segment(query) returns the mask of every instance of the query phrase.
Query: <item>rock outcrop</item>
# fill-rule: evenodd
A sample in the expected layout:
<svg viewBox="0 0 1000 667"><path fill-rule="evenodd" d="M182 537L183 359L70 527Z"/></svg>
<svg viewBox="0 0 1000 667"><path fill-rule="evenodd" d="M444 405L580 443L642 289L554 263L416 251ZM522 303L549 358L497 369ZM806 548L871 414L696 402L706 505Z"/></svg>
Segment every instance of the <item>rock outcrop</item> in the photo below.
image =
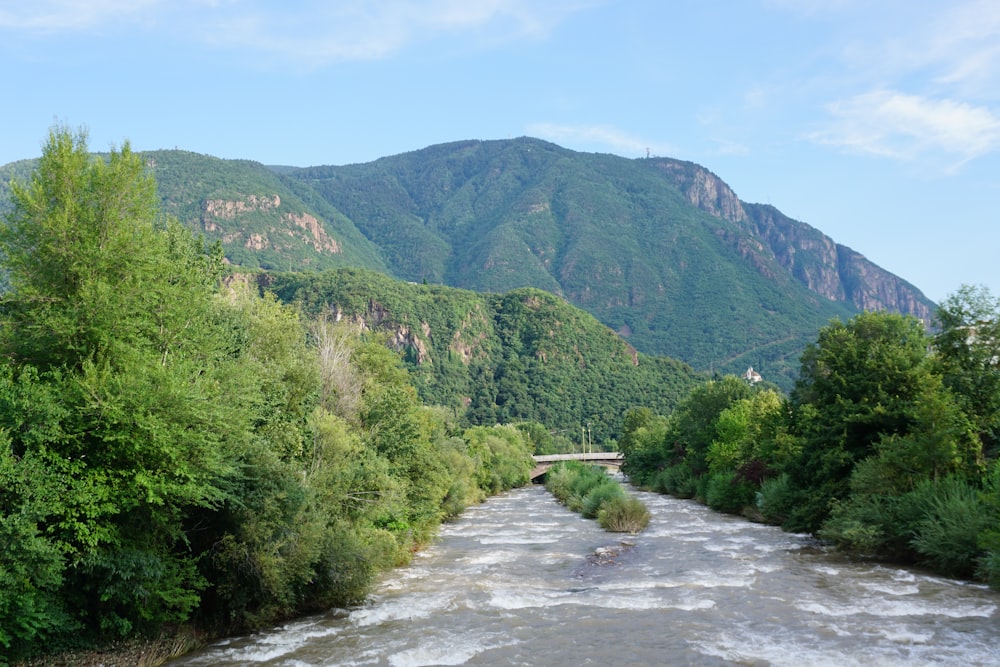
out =
<svg viewBox="0 0 1000 667"><path fill-rule="evenodd" d="M849 303L858 310L886 310L914 316L930 325L935 305L915 287L873 263L856 251L836 243L829 237L807 224L788 217L772 206L742 202L727 184L714 174L696 164L667 159L657 159L656 165L694 206L714 216L735 224L760 243L753 243L744 236L733 233L731 243L764 277L775 278L767 265L773 260L814 293L833 301Z"/></svg>

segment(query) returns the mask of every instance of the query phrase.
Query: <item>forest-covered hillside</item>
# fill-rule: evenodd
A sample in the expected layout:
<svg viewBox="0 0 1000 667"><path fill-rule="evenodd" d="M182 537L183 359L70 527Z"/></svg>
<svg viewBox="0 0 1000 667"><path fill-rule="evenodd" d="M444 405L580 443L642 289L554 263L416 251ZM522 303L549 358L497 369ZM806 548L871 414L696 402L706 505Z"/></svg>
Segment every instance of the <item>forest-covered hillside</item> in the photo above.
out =
<svg viewBox="0 0 1000 667"><path fill-rule="evenodd" d="M500 294L476 292L441 286L401 282L374 272L346 269L315 274L297 273L269 273L256 276L262 289L273 292L283 301L299 305L308 316L351 321L365 330L383 333L389 344L402 353L413 383L426 403L448 407L462 414L468 423L485 425L525 421L541 422L553 431L566 433L578 442L581 428L590 427L589 438L601 444L618 436L625 411L643 405L666 413L706 376L673 359L642 354L586 312L540 289L523 288Z"/></svg>
<svg viewBox="0 0 1000 667"><path fill-rule="evenodd" d="M773 207L743 203L720 178L696 164L663 158L638 159L574 152L534 138L454 142L358 165L268 168L247 160L222 160L179 150L145 152L142 157L158 184L161 209L210 241L219 240L230 263L275 271L321 270L350 267L374 270L403 280L454 286L481 292L502 293L525 286L546 290L591 313L643 353L678 358L699 370L741 373L749 365L789 390L803 348L831 318L845 319L862 310L890 310L929 320L933 305L914 287L806 224L789 218ZM29 161L0 168L0 207L7 205L4 184L13 172L24 173Z"/></svg>

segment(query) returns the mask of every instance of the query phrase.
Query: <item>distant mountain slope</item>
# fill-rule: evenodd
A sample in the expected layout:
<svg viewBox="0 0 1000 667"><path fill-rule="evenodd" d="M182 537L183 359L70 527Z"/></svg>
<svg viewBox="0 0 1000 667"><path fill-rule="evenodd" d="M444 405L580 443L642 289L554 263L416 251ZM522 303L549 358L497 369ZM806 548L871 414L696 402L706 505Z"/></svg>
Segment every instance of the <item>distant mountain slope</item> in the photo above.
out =
<svg viewBox="0 0 1000 667"><path fill-rule="evenodd" d="M863 309L887 309L929 320L934 306L918 289L804 223L790 219L774 207L742 202L720 178L696 164L670 159L632 159L571 151L533 138L498 141L459 141L355 165L267 168L255 162L219 159L181 151L146 152L166 210L210 240L222 240L228 259L238 265L284 271L361 267L415 282L439 283L479 291L502 293L525 286L547 290L588 311L642 352L681 359L698 369L740 373L750 364L786 388L797 371L799 352L832 317L846 318ZM0 192L12 168L24 171L24 162L0 168Z"/></svg>
<svg viewBox="0 0 1000 667"><path fill-rule="evenodd" d="M528 285L548 290L587 310L627 338L638 350L682 359L698 368L740 372L753 363L767 376L789 378L797 371L797 355L831 317L845 318L864 308L886 308L928 319L934 305L913 286L884 271L805 224L787 218L774 208L742 203L718 177L692 163L658 159L631 160L610 155L576 153L539 140L525 138L506 141L466 141L440 145L359 165L306 168L287 175L306 183L356 224L363 234L382 248L385 263L401 278L500 292Z"/></svg>
<svg viewBox="0 0 1000 667"><path fill-rule="evenodd" d="M695 385L708 379L677 360L641 354L591 315L544 291L525 287L502 294L486 294L438 285L412 284L369 271L343 269L319 273L258 273L258 284L287 302L299 304L310 314L325 313L387 335L389 344L401 352L420 395L429 404L461 408L472 423L488 425L528 419L579 437L581 426L591 426L593 440L601 442L619 437L624 413L632 407L648 407L661 414L669 413Z"/></svg>
<svg viewBox="0 0 1000 667"><path fill-rule="evenodd" d="M308 190L297 192L294 183L289 184L273 171L256 162L220 159L183 151L149 151L143 154L158 183L163 212L176 217L210 241L221 240L230 261L243 267L292 270L319 270L347 266L358 266L385 271L389 270L379 257L379 249L359 232L353 223Z"/></svg>

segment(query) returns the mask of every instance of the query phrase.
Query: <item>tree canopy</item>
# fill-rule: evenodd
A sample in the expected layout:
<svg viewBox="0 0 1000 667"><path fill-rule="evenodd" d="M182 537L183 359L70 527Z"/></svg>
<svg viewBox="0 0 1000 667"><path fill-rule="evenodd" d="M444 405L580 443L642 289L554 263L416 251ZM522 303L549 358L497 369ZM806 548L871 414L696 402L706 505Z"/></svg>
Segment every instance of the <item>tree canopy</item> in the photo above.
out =
<svg viewBox="0 0 1000 667"><path fill-rule="evenodd" d="M305 611L359 601L379 570L405 560L442 520L490 493L526 482L532 466L530 445L518 430L505 430L497 437L465 434L457 423L421 402L400 359L381 344L322 321L311 322L238 276L223 276L221 254L160 213L154 183L143 160L126 145L104 157L88 153L85 133L55 128L29 181L16 182L0 240L10 290L0 299L0 539L7 547L0 551L0 648L10 658L159 631L165 624L194 623L209 631L246 630Z"/></svg>

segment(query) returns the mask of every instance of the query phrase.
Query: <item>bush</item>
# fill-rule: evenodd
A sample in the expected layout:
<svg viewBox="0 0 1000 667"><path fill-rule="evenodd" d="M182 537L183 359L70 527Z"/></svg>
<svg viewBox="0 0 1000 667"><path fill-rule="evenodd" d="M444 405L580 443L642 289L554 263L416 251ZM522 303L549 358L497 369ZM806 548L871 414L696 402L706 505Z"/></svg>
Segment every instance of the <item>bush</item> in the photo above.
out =
<svg viewBox="0 0 1000 667"><path fill-rule="evenodd" d="M620 532L637 533L646 528L651 517L649 510L639 499L623 495L611 499L604 504L598 514L597 519L600 526L610 532Z"/></svg>
<svg viewBox="0 0 1000 667"><path fill-rule="evenodd" d="M545 476L545 485L547 489L561 503L566 504L572 493L572 485L576 478L576 472L572 467L565 465L556 465L549 469Z"/></svg>
<svg viewBox="0 0 1000 667"><path fill-rule="evenodd" d="M666 493L679 498L691 498L695 496L696 488L696 481L689 465L682 463L678 465L669 467L660 472L654 480L654 489L661 493Z"/></svg>
<svg viewBox="0 0 1000 667"><path fill-rule="evenodd" d="M609 501L620 498L624 498L626 494L620 484L608 478L606 482L599 484L591 489L583 499L582 503L581 514L586 518L591 519L595 519L604 505Z"/></svg>
<svg viewBox="0 0 1000 667"><path fill-rule="evenodd" d="M980 497L978 491L963 480L951 476L937 483L926 481L913 492L931 494L923 519L918 522L911 544L924 563L938 571L952 576L969 577L973 575L981 551L977 544L979 534L989 527L991 520L987 507Z"/></svg>
<svg viewBox="0 0 1000 667"><path fill-rule="evenodd" d="M783 473L777 477L764 480L756 494L755 499L757 508L767 522L780 525L786 520L791 509L794 505L794 493L788 475Z"/></svg>
<svg viewBox="0 0 1000 667"><path fill-rule="evenodd" d="M639 532L649 523L649 512L639 500L629 497L619 483L608 476L607 472L597 466L588 466L575 461L568 461L552 467L546 477L546 488L570 510L579 512L587 518L597 518L600 525L607 530L614 532Z"/></svg>
<svg viewBox="0 0 1000 667"><path fill-rule="evenodd" d="M746 506L754 503L756 488L753 484L742 479L738 479L734 471L729 471L711 474L708 479L705 492L706 504L714 510L729 513L738 513Z"/></svg>

